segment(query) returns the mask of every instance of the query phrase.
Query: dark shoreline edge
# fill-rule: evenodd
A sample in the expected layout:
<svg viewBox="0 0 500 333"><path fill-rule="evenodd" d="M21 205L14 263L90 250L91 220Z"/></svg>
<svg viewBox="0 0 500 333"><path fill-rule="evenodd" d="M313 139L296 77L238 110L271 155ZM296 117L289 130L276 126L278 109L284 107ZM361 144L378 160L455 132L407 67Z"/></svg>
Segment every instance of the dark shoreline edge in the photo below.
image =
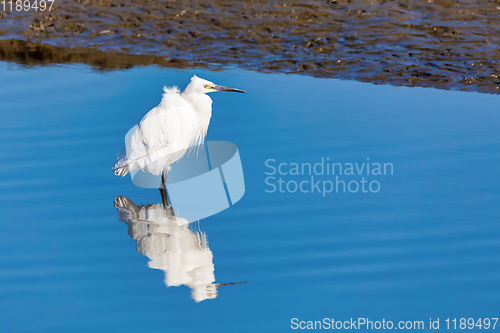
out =
<svg viewBox="0 0 500 333"><path fill-rule="evenodd" d="M155 65L163 67L184 69L185 68L208 68L204 63L191 63L179 58L166 59L162 57L153 55L143 55L120 53L107 52L92 48L75 47L75 48L54 46L46 44L29 42L18 40L0 40L0 61L6 61L28 66L33 66L57 64L84 64L89 65L100 71L111 70L128 69L137 66L146 66Z"/></svg>
<svg viewBox="0 0 500 333"><path fill-rule="evenodd" d="M189 68L202 68L214 70L222 70L230 64L243 69L267 73L297 74L323 78L330 78L351 80L376 84L386 84L396 86L437 88L438 89L487 93L492 94L500 94L499 81L487 86L478 86L474 80L470 81L464 80L454 83L450 80L442 79L429 80L430 75L416 71L414 75L415 79L410 82L389 77L381 78L367 76L362 78L346 75L326 74L328 73L303 70L292 70L279 67L275 68L271 67L254 68L250 65L246 66L239 63L234 63L228 60L226 66L212 61L208 64L199 61L195 62L190 62L181 58L167 58L155 55L141 54L133 54L103 51L95 48L54 46L49 44L24 41L13 39L0 40L0 61L10 62L25 66L44 66L58 64L83 64L88 65L99 71L122 70L128 69L138 66L150 66L154 65L166 68L184 69Z"/></svg>

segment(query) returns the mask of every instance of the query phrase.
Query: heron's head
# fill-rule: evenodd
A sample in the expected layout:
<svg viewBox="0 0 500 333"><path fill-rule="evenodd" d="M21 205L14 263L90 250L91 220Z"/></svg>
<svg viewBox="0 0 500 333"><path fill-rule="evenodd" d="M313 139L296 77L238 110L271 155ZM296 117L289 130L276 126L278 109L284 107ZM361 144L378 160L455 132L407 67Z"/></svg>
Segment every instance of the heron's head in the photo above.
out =
<svg viewBox="0 0 500 333"><path fill-rule="evenodd" d="M246 91L234 88L227 87L214 84L214 83L204 79L197 77L195 74L191 79L191 81L187 87L186 86L186 91L201 93L207 93L221 91L237 92L242 93L246 93Z"/></svg>

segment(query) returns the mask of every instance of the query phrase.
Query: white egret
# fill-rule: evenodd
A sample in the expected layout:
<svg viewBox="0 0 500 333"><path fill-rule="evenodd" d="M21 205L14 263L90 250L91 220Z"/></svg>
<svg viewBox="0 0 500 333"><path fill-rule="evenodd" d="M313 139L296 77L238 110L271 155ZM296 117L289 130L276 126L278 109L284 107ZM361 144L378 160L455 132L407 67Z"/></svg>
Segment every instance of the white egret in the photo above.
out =
<svg viewBox="0 0 500 333"><path fill-rule="evenodd" d="M137 243L137 251L150 259L149 264L150 268L162 270L165 274L164 281L167 287L185 285L190 288L192 297L196 302L216 298L218 285L215 281L213 254L208 245L207 235L200 231L190 230L188 221L181 217L175 216L171 207L164 207L160 204L139 206L126 197L121 196L116 198L114 204L119 214L119 220L125 222L128 227L128 233Z"/></svg>
<svg viewBox="0 0 500 333"><path fill-rule="evenodd" d="M225 91L245 93L243 90L216 85L216 84L193 75L191 81L182 93L177 87L168 88L164 86L164 93L160 104L147 113L133 132L127 141L125 150L118 158L114 167L115 175L123 176L139 168L143 171L162 176L160 191L163 203L166 207L170 205L166 188L166 180L170 165L182 158L188 149L203 143L207 132L212 114L212 100L206 93L221 91Z"/></svg>
<svg viewBox="0 0 500 333"><path fill-rule="evenodd" d="M150 259L149 267L162 270L165 274L165 284L169 286L187 285L191 290L192 298L197 302L217 297L217 288L221 287L248 283L246 282L215 283L215 268L213 260L213 254L208 245L207 235L199 229L189 227L189 221L174 214L172 207L165 207L160 204L153 205L149 204L139 206L124 196L120 196L115 199L114 205L118 212L118 218L127 224L129 236L137 242L137 251Z"/></svg>

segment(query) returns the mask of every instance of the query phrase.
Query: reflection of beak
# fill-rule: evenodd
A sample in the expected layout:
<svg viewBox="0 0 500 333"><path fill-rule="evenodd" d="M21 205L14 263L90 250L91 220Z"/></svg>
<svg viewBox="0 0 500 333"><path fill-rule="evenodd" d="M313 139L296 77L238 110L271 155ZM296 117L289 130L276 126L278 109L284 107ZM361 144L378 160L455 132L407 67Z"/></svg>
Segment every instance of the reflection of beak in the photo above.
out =
<svg viewBox="0 0 500 333"><path fill-rule="evenodd" d="M224 91L233 92L246 93L246 91L235 88L225 87L226 86L213 85L211 88L218 91Z"/></svg>
<svg viewBox="0 0 500 333"><path fill-rule="evenodd" d="M242 282L237 282L223 283L213 284L217 287L233 285L244 284L248 283L248 281L244 281Z"/></svg>

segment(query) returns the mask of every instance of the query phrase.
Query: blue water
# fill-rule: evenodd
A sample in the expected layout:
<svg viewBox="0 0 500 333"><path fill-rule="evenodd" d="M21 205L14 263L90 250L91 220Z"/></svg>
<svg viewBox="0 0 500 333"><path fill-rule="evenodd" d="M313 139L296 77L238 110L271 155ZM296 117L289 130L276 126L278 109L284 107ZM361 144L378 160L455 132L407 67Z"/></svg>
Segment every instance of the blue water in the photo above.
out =
<svg viewBox="0 0 500 333"><path fill-rule="evenodd" d="M499 96L415 88L404 88L336 80L241 71L174 70L151 67L109 72L96 72L86 66L62 66L26 68L0 63L0 136L1 140L0 193L1 216L0 249L0 332L292 332L290 319L313 320L366 317L372 320L421 320L455 318L499 317L500 303L500 168ZM135 187L129 178L115 177L111 169L123 145L125 133L159 102L163 85L186 85L193 73L222 85L244 88L249 94L213 93L214 112L207 139L234 142L239 148L245 177L246 195L230 209L183 228L178 233L201 244L192 253L204 253L213 265L216 284L236 283L216 287L216 298L195 302L189 286L166 287L164 271L148 267L149 257L136 249L137 241L127 234L127 225L120 220L114 200L121 195L138 204L159 204L159 191ZM270 193L268 164L289 163L281 169L290 172L290 163L318 163L322 159L340 163L390 163L394 170L384 175L365 175L366 180L380 183L377 193L280 193ZM310 179L312 175L282 175L288 186ZM337 180L333 175L316 175L323 185ZM360 175L341 175L339 180L360 182ZM154 221L136 221L138 225L154 225ZM159 258L169 250L159 248ZM154 235L154 229L146 237L171 237Z"/></svg>

